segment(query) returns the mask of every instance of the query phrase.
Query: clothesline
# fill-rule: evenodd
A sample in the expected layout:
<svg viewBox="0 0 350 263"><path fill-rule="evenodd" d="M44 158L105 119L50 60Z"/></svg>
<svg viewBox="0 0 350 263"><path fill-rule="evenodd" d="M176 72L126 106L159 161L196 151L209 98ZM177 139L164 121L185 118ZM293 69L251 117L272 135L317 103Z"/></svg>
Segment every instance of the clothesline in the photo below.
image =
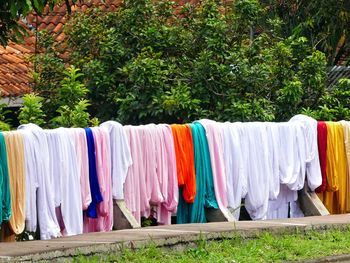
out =
<svg viewBox="0 0 350 263"><path fill-rule="evenodd" d="M35 232L39 227L41 239L98 231L111 231L113 226L113 199L123 200L139 224L142 217L154 216L159 224L170 224L172 215L176 215L178 223L206 223L205 208L219 209L228 221L239 220L241 202L244 198L244 206L253 220L303 216L297 202L297 191L303 188L306 181L311 191L317 190L330 212L346 212L350 203L350 195L345 195L349 182L345 149L341 159L332 159L331 155L345 148L344 133L349 140L350 129L346 122L325 124L303 115L296 115L290 121L279 123L266 122L236 123L201 120L182 125L154 124L131 126L109 121L92 128L62 128L46 130L32 124L22 125L15 131L0 133L0 191L3 207L0 213L0 222L9 221L12 231L17 234L25 230ZM328 149L319 143L324 140L324 127L321 133L321 126L331 129L327 138ZM339 202L329 203L334 194ZM337 137L332 133L333 126L337 128ZM341 148L341 129L343 133L343 148ZM335 172L342 167L342 173ZM339 162L346 164L339 167ZM329 165L325 166L325 158Z"/></svg>

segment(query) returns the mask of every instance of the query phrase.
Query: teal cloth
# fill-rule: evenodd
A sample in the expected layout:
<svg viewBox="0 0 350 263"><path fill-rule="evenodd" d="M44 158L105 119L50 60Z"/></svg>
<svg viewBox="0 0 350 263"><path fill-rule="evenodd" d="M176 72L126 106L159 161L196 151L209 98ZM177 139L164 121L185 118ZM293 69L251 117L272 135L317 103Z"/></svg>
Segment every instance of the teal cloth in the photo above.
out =
<svg viewBox="0 0 350 263"><path fill-rule="evenodd" d="M2 206L0 210L0 224L3 222L9 221L10 218L12 213L11 206L11 198L10 191L9 178L8 169L7 154L5 141L3 133L0 132L0 192L1 202Z"/></svg>
<svg viewBox="0 0 350 263"><path fill-rule="evenodd" d="M194 157L196 176L196 195L193 204L186 203L182 196L182 188L179 189L179 201L177 213L177 224L188 223L203 223L207 222L205 214L205 208L213 208L217 209L219 208L216 200L213 179L209 148L204 127L199 122L195 122L190 125L192 133L192 137L194 148Z"/></svg>

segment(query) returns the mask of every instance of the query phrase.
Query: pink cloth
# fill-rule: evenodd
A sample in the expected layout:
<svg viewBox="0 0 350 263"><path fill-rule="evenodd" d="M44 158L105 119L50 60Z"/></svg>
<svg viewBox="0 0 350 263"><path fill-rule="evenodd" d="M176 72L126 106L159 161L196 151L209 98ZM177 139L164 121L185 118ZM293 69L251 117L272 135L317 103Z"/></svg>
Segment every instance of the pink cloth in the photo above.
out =
<svg viewBox="0 0 350 263"><path fill-rule="evenodd" d="M158 167L162 169L157 169L159 182L164 200L158 207L157 212L157 216L158 224L162 224L164 225L171 224L171 217L172 213L176 213L178 202L179 195L178 188L177 174L176 165L176 160L173 136L172 131L170 126L166 124L157 125L157 131L160 143L157 158Z"/></svg>
<svg viewBox="0 0 350 263"><path fill-rule="evenodd" d="M77 158L77 164L79 171L80 183L81 187L82 207L83 210L86 210L90 204L92 200L91 195L89 177L88 154L87 146L85 129L79 128L72 128L68 130L72 133L74 140L74 144L76 152Z"/></svg>
<svg viewBox="0 0 350 263"><path fill-rule="evenodd" d="M178 200L178 194L175 153L173 139L170 126L166 125L162 125L148 124L150 125L132 126L125 126L124 128L128 137L133 164L129 168L124 187L124 194L126 205L140 224L141 216L148 217L151 215L157 218L159 224L171 224L171 214L176 211Z"/></svg>
<svg viewBox="0 0 350 263"><path fill-rule="evenodd" d="M224 215L229 216L229 213L227 209L228 204L227 195L227 180L225 171L224 154L224 149L222 136L221 131L219 124L214 121L205 119L199 121L204 127L206 131L206 135L208 143L210 155L212 170L215 193L216 198L218 205L220 209L224 214Z"/></svg>
<svg viewBox="0 0 350 263"><path fill-rule="evenodd" d="M124 126L130 148L130 151L133 163L129 168L125 181L124 186L124 194L125 202L127 206L139 224L141 223L141 197L143 197L143 202L147 201L146 200L146 192L145 185L146 187L145 179L142 175L144 172L143 157L141 145L141 133L137 131L142 128L133 126ZM140 185L140 178L142 178L142 182Z"/></svg>
<svg viewBox="0 0 350 263"><path fill-rule="evenodd" d="M112 182L110 166L110 143L109 134L107 130L103 128L97 127L93 127L92 130L94 138L95 143L96 163L97 172L101 194L102 194L103 200L101 203L99 203L97 208L98 212L98 218L92 218L84 217L84 233L91 232L104 231L108 231L112 230L113 224L113 210L112 187Z"/></svg>
<svg viewBox="0 0 350 263"><path fill-rule="evenodd" d="M145 205L141 209L141 216L148 217L151 215L151 206L157 206L162 203L164 199L160 187L160 178L164 178L165 168L164 159L161 155L163 152L161 141L161 137L159 137L157 132L157 128L155 124L148 124L138 129L142 134L142 145L144 165L144 174L146 181L146 190L147 196L145 202L141 203Z"/></svg>

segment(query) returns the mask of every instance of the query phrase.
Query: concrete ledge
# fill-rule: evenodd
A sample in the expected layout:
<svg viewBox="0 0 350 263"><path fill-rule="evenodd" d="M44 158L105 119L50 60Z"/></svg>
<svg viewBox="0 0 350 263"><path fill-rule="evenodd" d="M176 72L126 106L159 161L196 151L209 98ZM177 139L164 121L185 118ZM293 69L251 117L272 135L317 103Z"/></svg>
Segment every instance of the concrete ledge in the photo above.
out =
<svg viewBox="0 0 350 263"><path fill-rule="evenodd" d="M123 200L113 200L113 218L114 220L113 225L113 229L119 230L124 229L138 228L142 226L137 222L137 221L130 211L127 207L125 201Z"/></svg>
<svg viewBox="0 0 350 263"><path fill-rule="evenodd" d="M247 238L252 238L266 231L277 234L296 233L312 230L322 231L332 229L347 229L350 222L350 214L344 215L322 216L280 220L252 221L225 222L215 223L177 225L150 227L135 229L120 230L102 233L101 232L62 238L46 241L35 241L11 243L0 243L0 262L15 261L24 261L57 260L83 255L114 253L118 254L124 248L129 248L136 249L152 243L157 246L170 247L182 247L194 244L200 239L214 240L225 238L233 238L238 235Z"/></svg>
<svg viewBox="0 0 350 263"><path fill-rule="evenodd" d="M328 215L330 214L327 209L319 198L315 192L310 192L305 184L304 188L302 190L298 191L298 199L300 206L300 207L303 212L305 216L323 216Z"/></svg>

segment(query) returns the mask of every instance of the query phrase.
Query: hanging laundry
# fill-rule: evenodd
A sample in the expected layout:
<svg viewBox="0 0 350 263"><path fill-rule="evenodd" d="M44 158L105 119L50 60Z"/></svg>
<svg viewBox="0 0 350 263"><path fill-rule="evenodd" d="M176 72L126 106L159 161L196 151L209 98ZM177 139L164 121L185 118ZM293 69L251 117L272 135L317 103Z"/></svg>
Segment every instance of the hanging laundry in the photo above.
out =
<svg viewBox="0 0 350 263"><path fill-rule="evenodd" d="M84 128L71 128L66 131L71 133L70 136L73 137L73 141L76 154L77 165L78 169L78 176L80 179L81 196L82 202L82 210L86 210L92 201L91 194L89 178L89 164L87 144L86 134Z"/></svg>
<svg viewBox="0 0 350 263"><path fill-rule="evenodd" d="M185 202L179 202L177 220L178 223L203 223L207 222L205 212L205 208L211 208L218 209L219 207L216 200L213 179L210 157L209 149L204 127L198 122L190 124L191 129L194 149L194 155L196 178L196 195L193 204L189 204ZM188 213L186 213L179 215L179 210L183 210ZM178 198L183 200L183 195Z"/></svg>
<svg viewBox="0 0 350 263"><path fill-rule="evenodd" d="M231 209L233 215L236 220L240 219L239 218L240 212L241 200L246 197L247 191L247 168L249 164L249 159L247 149L243 146L243 142L247 141L246 134L243 130L243 123L238 122L234 123L226 122L221 124L222 133L223 135L224 155L224 159L225 169L227 177L227 193L228 205Z"/></svg>
<svg viewBox="0 0 350 263"><path fill-rule="evenodd" d="M74 146L74 138L67 128L60 128L52 130L45 130L47 137L50 151L51 169L55 184L55 201L57 209L59 209L59 215L62 215L63 224L61 227L62 235L67 236L81 234L83 231L83 224L82 203L81 194L80 175L77 164L76 152Z"/></svg>
<svg viewBox="0 0 350 263"><path fill-rule="evenodd" d="M279 168L280 164L279 141L279 132L278 125L277 123L273 123L267 122L266 124L267 134L268 146L269 160L270 158L269 165L269 170L271 171L269 183L269 200L274 200L278 198L280 191L280 172Z"/></svg>
<svg viewBox="0 0 350 263"><path fill-rule="evenodd" d="M25 157L25 167L26 181L25 186L26 184L25 199L26 203L25 208L26 206L25 213L26 215L25 220L26 230L30 232L35 232L37 229L37 190L39 186L38 179L38 174L36 162L35 142L35 138L31 131L27 130L18 130L23 134ZM19 129L23 128L25 126L20 126Z"/></svg>
<svg viewBox="0 0 350 263"><path fill-rule="evenodd" d="M10 218L12 213L11 206L11 195L10 190L9 175L8 168L7 153L5 141L3 133L0 132L0 199L1 203L0 212L0 229L2 223L5 222L9 221Z"/></svg>
<svg viewBox="0 0 350 263"><path fill-rule="evenodd" d="M144 163L141 145L142 145L141 133L137 131L141 127L133 126L123 126L128 139L128 143L130 147L130 151L133 162L133 164L129 167L124 186L124 192L125 202L128 208L131 212L135 218L138 223L141 224L141 202L147 202L147 196L145 187L146 185L144 176L140 176L144 174L144 169L143 165ZM148 205L143 203L142 208Z"/></svg>
<svg viewBox="0 0 350 263"><path fill-rule="evenodd" d="M124 200L124 185L128 170L128 169L132 164L132 160L129 146L127 136L121 124L117 122L113 121L108 121L101 124L100 127L106 128L109 132L110 138L110 144L111 162L110 166L111 168L112 184L112 188L113 198L119 200Z"/></svg>
<svg viewBox="0 0 350 263"><path fill-rule="evenodd" d="M290 203L294 202L297 198L297 191L290 190L287 185L281 184L280 189L281 190L279 193L278 197L274 200L270 200L268 204L268 210L266 219L273 219L288 218L289 216Z"/></svg>
<svg viewBox="0 0 350 263"><path fill-rule="evenodd" d="M250 216L254 220L265 219L267 214L270 189L269 190L272 173L270 165L269 167L270 158L268 144L267 131L264 123L254 122L252 123L246 123L243 127L243 132L247 134L246 141L243 141L243 145L248 151L250 164L247 167L247 194L245 200L245 206Z"/></svg>
<svg viewBox="0 0 350 263"><path fill-rule="evenodd" d="M11 198L11 205L12 213L9 221L10 227L15 234L19 234L22 233L25 227L25 167L24 150L23 135L15 130L10 132L5 132L3 133L5 141L7 153L8 167L9 179Z"/></svg>
<svg viewBox="0 0 350 263"><path fill-rule="evenodd" d="M113 226L113 210L112 187L112 180L110 170L110 145L109 134L107 130L103 128L97 127L90 128L93 133L95 145L96 161L98 180L103 201L97 205L98 217L94 218L85 217L84 224L84 232L111 231Z"/></svg>
<svg viewBox="0 0 350 263"><path fill-rule="evenodd" d="M129 139L130 146L133 163L130 167L126 179L124 189L124 195L127 206L132 212L139 223L141 217L149 218L151 217L155 218L159 224L167 224L171 223L171 213L176 211L178 196L174 144L170 126L166 125L161 125L150 124L138 126L125 126L125 130ZM134 192L137 185L138 192Z"/></svg>
<svg viewBox="0 0 350 263"><path fill-rule="evenodd" d="M97 218L98 215L97 210L97 204L103 201L102 195L101 193L97 175L96 162L94 137L91 128L85 128L86 137L87 139L87 143L89 162L89 177L91 196L92 200L86 212L86 216L89 217L93 218Z"/></svg>
<svg viewBox="0 0 350 263"><path fill-rule="evenodd" d="M181 194L187 203L193 203L195 198L196 192L196 182L194 160L194 154L192 134L190 126L186 124L182 125L177 124L173 124L171 127L173 135L176 157L176 163L178 180L178 184L181 189Z"/></svg>
<svg viewBox="0 0 350 263"><path fill-rule="evenodd" d="M348 175L347 166L346 154L344 142L344 133L342 125L340 123L332 122L326 122L327 128L327 165L326 169L327 179L327 190L323 194L322 200L328 211L332 214L346 213L347 201L346 193L347 191L346 179Z"/></svg>
<svg viewBox="0 0 350 263"><path fill-rule="evenodd" d="M298 146L300 150L304 150L301 148L305 147L305 151L306 157L305 155L306 171L307 175L306 177L310 190L313 191L322 184L322 178L319 157L318 151L317 128L317 121L311 117L299 114L300 115L296 115L290 119L290 122L294 122L294 121L302 123L302 129L305 139ZM304 160L301 159L301 163L302 169L304 165ZM304 173L303 169L301 173Z"/></svg>
<svg viewBox="0 0 350 263"><path fill-rule="evenodd" d="M341 124L343 128L344 136L344 141L345 149L347 160L347 166L346 185L346 208L345 208L347 213L349 213L350 211L350 167L350 122L346 121L340 121Z"/></svg>
<svg viewBox="0 0 350 263"><path fill-rule="evenodd" d="M231 214L227 209L228 205L227 194L227 179L225 171L224 156L224 151L223 140L221 130L218 123L214 121L206 119L197 121L204 126L208 143L211 163L215 193L216 199L220 209L223 214L228 221L233 221L234 219Z"/></svg>
<svg viewBox="0 0 350 263"><path fill-rule="evenodd" d="M138 131L141 132L142 150L144 165L144 172L143 174L145 178L146 188L146 198L145 202L141 202L141 216L146 218L150 217L151 213L151 205L156 206L160 205L164 200L163 196L161 192L159 178L163 176L161 173L166 171L165 170L162 163L163 159L159 157L160 152L163 147L161 144L160 138L157 133L157 129L155 124L150 124L146 125L142 125Z"/></svg>
<svg viewBox="0 0 350 263"><path fill-rule="evenodd" d="M305 143L306 145L305 137L302 128L302 124L296 121L295 122L281 123L278 124L280 141L279 139L280 172L280 180L281 184L287 185L290 189L295 191L299 190L303 188L305 182L306 164L305 165L306 156Z"/></svg>
<svg viewBox="0 0 350 263"><path fill-rule="evenodd" d="M55 200L55 188L53 175L50 164L50 156L46 133L41 128L34 124L25 124L18 127L19 131L23 134L26 151L26 153L30 154L31 158L25 157L27 178L29 179L28 183L33 183L35 184L28 188L31 192L26 192L27 203L30 203L30 207L26 211L26 221L32 223L27 226L29 231L36 231L36 217L38 220L40 231L40 238L44 240L47 239L55 238L61 235L60 230L56 216L54 198Z"/></svg>
<svg viewBox="0 0 350 263"><path fill-rule="evenodd" d="M319 121L317 125L317 134L318 146L319 156L320 166L322 177L322 183L319 187L314 190L318 193L322 193L327 190L326 189L326 185L327 181L326 182L327 174L326 176L327 158L327 126L325 122L321 121Z"/></svg>
<svg viewBox="0 0 350 263"><path fill-rule="evenodd" d="M157 157L157 173L159 180L161 192L164 200L158 207L157 212L157 220L159 224L167 225L171 223L171 217L172 213L176 213L178 204L178 199L179 197L178 186L176 164L176 160L174 143L172 131L170 125L164 124L158 124L157 129L158 135L160 139L160 144L158 144Z"/></svg>

